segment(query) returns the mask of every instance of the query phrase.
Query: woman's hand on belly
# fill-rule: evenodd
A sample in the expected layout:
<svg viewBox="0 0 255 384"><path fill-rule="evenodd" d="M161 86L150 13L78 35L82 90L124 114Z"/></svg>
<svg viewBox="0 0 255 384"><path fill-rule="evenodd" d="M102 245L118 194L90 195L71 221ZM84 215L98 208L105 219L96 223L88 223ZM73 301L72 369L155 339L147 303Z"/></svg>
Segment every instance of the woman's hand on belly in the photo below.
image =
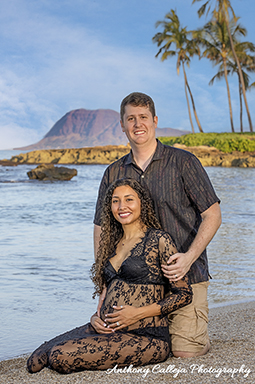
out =
<svg viewBox="0 0 255 384"><path fill-rule="evenodd" d="M141 319L140 314L140 308L138 308L134 306L125 305L123 306L113 306L115 312L111 313L105 314L105 322L107 323L107 327L108 329L119 330L131 325L135 323Z"/></svg>
<svg viewBox="0 0 255 384"><path fill-rule="evenodd" d="M114 330L110 328L108 328L106 323L96 314L95 314L91 316L90 322L93 327L96 331L97 333L104 334L108 334L114 332Z"/></svg>
<svg viewBox="0 0 255 384"><path fill-rule="evenodd" d="M156 303L146 306L138 307L126 305L120 306L112 306L115 311L114 313L105 314L105 320L108 329L113 329L116 331L131 325L137 322L142 319L149 317L159 316L161 313L161 306Z"/></svg>

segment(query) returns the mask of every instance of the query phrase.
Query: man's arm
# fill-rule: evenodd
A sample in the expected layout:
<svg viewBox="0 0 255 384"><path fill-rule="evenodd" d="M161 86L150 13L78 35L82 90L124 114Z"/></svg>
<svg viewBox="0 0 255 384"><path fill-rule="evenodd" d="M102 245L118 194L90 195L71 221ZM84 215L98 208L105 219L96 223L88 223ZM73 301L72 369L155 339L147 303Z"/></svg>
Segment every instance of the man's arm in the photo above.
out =
<svg viewBox="0 0 255 384"><path fill-rule="evenodd" d="M97 225L94 224L94 257L96 261L97 255L97 254L99 246L100 237L101 231L101 227Z"/></svg>
<svg viewBox="0 0 255 384"><path fill-rule="evenodd" d="M214 236L221 224L221 212L220 208L219 203L215 203L205 211L201 214L202 220L196 236L189 249L186 253L177 253L173 255L169 258L167 266L163 265L162 266L163 275L172 281L177 281L181 279L189 270L191 266L195 261L201 254L210 242Z"/></svg>

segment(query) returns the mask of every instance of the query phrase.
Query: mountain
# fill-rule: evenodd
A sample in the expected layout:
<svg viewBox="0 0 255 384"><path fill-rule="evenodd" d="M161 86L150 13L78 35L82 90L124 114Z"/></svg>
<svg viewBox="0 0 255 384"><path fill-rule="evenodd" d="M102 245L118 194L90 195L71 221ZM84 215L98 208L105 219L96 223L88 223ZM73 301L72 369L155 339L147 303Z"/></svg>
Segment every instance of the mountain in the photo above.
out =
<svg viewBox="0 0 255 384"><path fill-rule="evenodd" d="M25 147L14 148L20 150L51 149L68 148L77 148L99 146L128 144L125 134L123 133L119 122L120 116L118 112L108 109L89 110L83 109L78 109L69 112L56 122L49 132L45 135L43 139L36 143ZM184 131L168 128L157 128L156 132L156 136L179 136L190 133L189 131Z"/></svg>

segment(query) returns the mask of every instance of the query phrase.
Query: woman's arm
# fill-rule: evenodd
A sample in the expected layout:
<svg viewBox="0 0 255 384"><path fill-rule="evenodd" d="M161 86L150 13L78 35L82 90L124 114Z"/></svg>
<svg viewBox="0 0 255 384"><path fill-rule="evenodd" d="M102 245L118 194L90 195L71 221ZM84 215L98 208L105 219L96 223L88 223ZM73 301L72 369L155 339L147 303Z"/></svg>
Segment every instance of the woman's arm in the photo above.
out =
<svg viewBox="0 0 255 384"><path fill-rule="evenodd" d="M164 316L178 309L191 303L192 301L192 297L193 295L191 286L190 286L188 277L187 275L182 278L183 279L176 281L178 282L170 282L170 294L158 303L160 305L161 309L161 315Z"/></svg>
<svg viewBox="0 0 255 384"><path fill-rule="evenodd" d="M106 295L107 288L104 286L103 290L99 297L97 309L97 316L100 317L100 311L104 300Z"/></svg>
<svg viewBox="0 0 255 384"><path fill-rule="evenodd" d="M186 305L191 303L193 294L192 289L190 285L188 276L186 275L178 281L169 281L170 294L158 303L161 307L161 314L166 315L173 311ZM161 266L166 265L170 257L178 252L176 247L171 237L167 232L159 239L159 251ZM175 261L172 262L175 263Z"/></svg>

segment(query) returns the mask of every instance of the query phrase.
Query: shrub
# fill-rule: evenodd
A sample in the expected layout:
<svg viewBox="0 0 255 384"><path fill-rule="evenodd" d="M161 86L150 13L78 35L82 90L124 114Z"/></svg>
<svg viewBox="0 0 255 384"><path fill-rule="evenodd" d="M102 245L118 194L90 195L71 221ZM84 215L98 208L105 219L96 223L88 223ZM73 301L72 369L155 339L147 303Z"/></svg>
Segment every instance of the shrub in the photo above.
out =
<svg viewBox="0 0 255 384"><path fill-rule="evenodd" d="M245 152L251 152L255 151L255 133L251 133L245 132L247 133L198 133L185 135L177 137L159 137L160 141L164 144L168 145L172 145L176 143L181 144L188 146L197 146L202 145L213 146L221 151L226 153L230 153L234 151Z"/></svg>

